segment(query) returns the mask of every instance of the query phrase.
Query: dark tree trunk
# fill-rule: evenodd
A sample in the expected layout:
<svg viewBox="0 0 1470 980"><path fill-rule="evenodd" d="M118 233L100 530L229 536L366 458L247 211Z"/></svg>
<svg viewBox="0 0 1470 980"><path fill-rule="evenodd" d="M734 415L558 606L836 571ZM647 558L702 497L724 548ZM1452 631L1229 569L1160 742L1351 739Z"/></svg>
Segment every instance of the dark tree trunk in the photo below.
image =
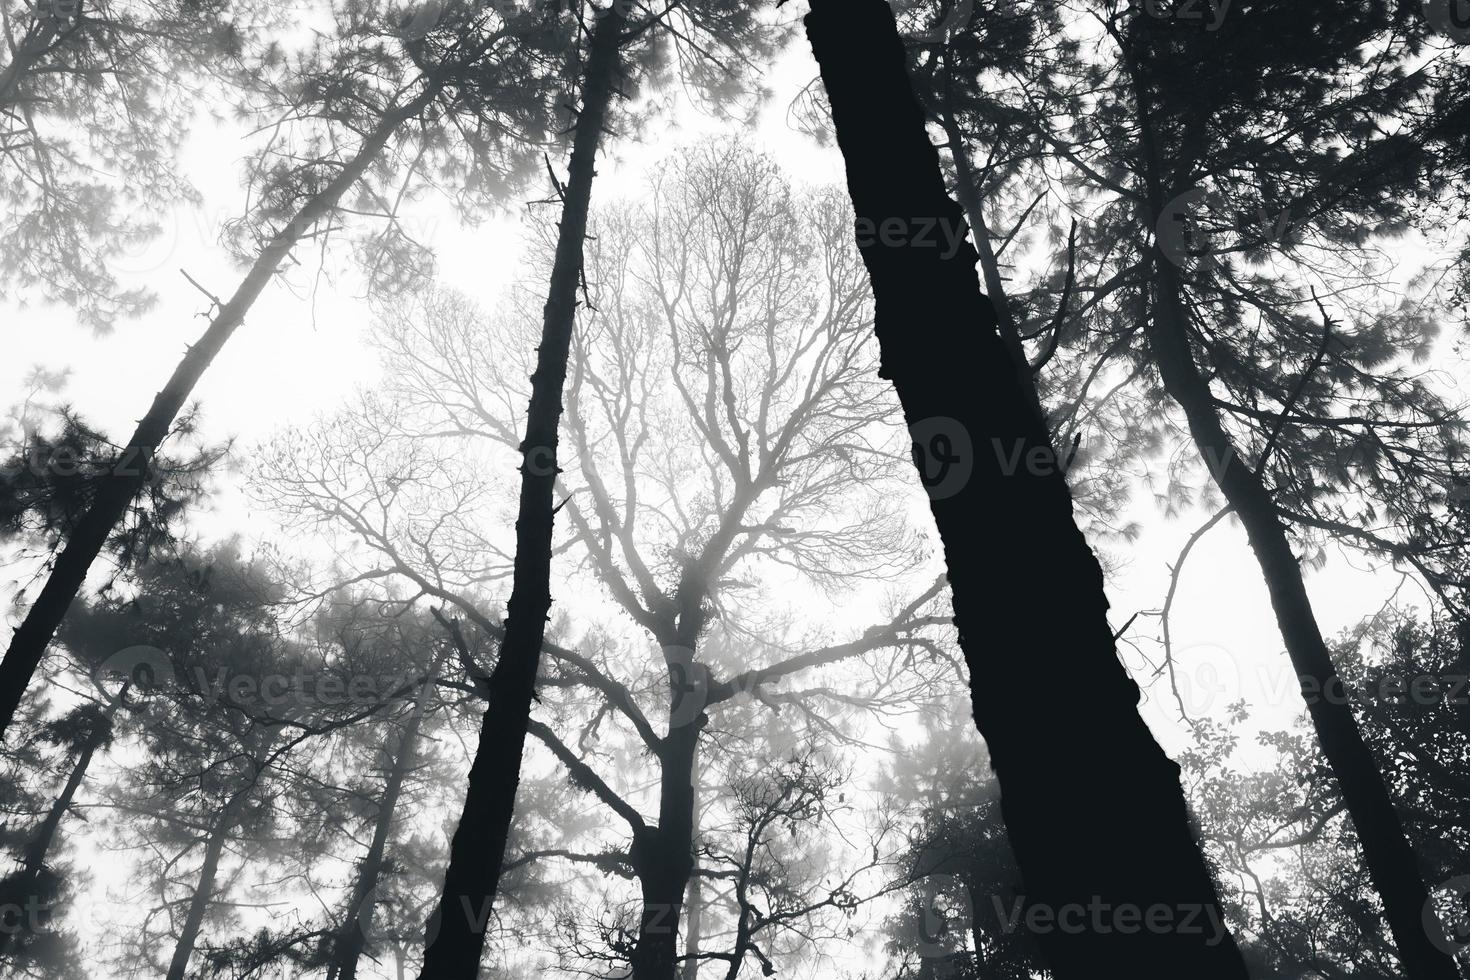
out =
<svg viewBox="0 0 1470 980"><path fill-rule="evenodd" d="M384 118L330 183L312 197L263 249L231 298L220 306L200 340L189 348L137 427L113 472L100 482L91 505L79 521L57 557L46 583L14 635L0 665L0 740L4 736L31 679L55 633L95 561L131 503L150 478L151 461L204 372L214 360L302 235L331 212L341 197L375 161L401 122L418 114L432 99L441 83L435 82L414 100Z"/></svg>
<svg viewBox="0 0 1470 980"><path fill-rule="evenodd" d="M649 828L633 844L632 863L641 885L643 904L639 936L632 956L633 980L675 980L678 972L678 937L684 897L693 873L694 803L694 764L703 724L703 715L698 721L672 729L662 743L659 818L657 827Z"/></svg>
<svg viewBox="0 0 1470 980"><path fill-rule="evenodd" d="M700 813L700 781L696 770L693 776L691 855L690 879L687 892L685 941L684 946L684 961L680 974L680 980L698 980L699 966L698 956L701 948L704 907L703 880L699 872L698 848Z"/></svg>
<svg viewBox="0 0 1470 980"><path fill-rule="evenodd" d="M896 246L861 242L873 285L883 376L893 381L917 441L915 461L930 474L925 451L936 448L953 469L930 487L931 507L944 544L960 640L969 667L975 720L986 741L1002 793L1002 811L1025 885L1041 948L1058 978L1134 977L1166 980L1246 977L1243 962L1223 923L1214 886L1190 826L1177 768L1162 751L1136 711L1139 692L1116 656L1100 567L1075 524L1068 488L997 329L994 311L979 288L972 247L947 260L934 248ZM946 194L938 159L906 76L903 46L884 0L812 0L806 26L827 90L857 216L869 222L899 221L913 233L935 219L959 223L962 212ZM1134 917L1159 906L1174 928L1115 929L1124 910ZM1065 917L1073 928L1044 927L1040 914Z"/></svg>
<svg viewBox="0 0 1470 980"><path fill-rule="evenodd" d="M518 783L531 703L551 601L550 578L558 433L569 351L575 321L595 163L619 69L619 50L625 21L622 4L614 4L601 13L592 36L583 82L582 107L577 119L549 290L524 440L512 594L498 660L489 682L488 701L461 818L454 835L442 896L430 923L420 980L473 980L478 974L484 938L499 882Z"/></svg>
<svg viewBox="0 0 1470 980"><path fill-rule="evenodd" d="M334 958L328 977L340 980L355 980L359 961L365 948L374 910L374 893L380 882L387 845L404 781L413 764L418 737L430 692L436 682L445 653L441 652L433 661L411 715L404 728L393 758L393 765L385 785L370 846L363 860L350 900L347 919L338 933Z"/></svg>
<svg viewBox="0 0 1470 980"><path fill-rule="evenodd" d="M1422 918L1430 897L1374 756L1362 735L1313 611L1299 563L1292 550L1272 496L1254 467L1240 458L1215 409L1209 385L1196 364L1190 345L1182 276L1156 238L1152 251L1154 293L1152 315L1145 317L1145 332L1167 394L1183 409L1194 444L1227 501L1244 526L1268 589L1277 624L1300 683L1320 746L1336 778L1359 839L1370 876L1379 895L1406 974L1412 980L1455 980L1459 975L1452 957L1435 947ZM1162 162L1153 137L1151 105L1136 64L1132 66L1151 223L1157 223L1165 208Z"/></svg>
<svg viewBox="0 0 1470 980"><path fill-rule="evenodd" d="M39 880L63 820L69 811L84 780L95 754L109 738L112 730L111 720L116 706L111 706L100 718L80 750L62 791L54 802L22 855L20 869L5 881L0 901L5 907L0 912L8 917L12 909L26 909L37 894ZM0 939L0 955L7 953L14 942L19 941L21 923L6 921Z"/></svg>
<svg viewBox="0 0 1470 980"><path fill-rule="evenodd" d="M1379 895L1407 977L1413 980L1455 980L1459 975L1450 956L1434 947L1421 919L1429 896L1420 876L1417 863L1376 762L1362 735L1315 617L1300 568L1271 495L1252 467L1237 456L1213 406L1208 384L1200 374L1187 341L1178 273L1156 246L1153 257L1156 287L1154 309L1145 329L1167 393L1185 412L1192 438L1230 506L1241 521L1261 569L1287 653L1298 676L1319 743L1337 781L1360 840L1367 869Z"/></svg>

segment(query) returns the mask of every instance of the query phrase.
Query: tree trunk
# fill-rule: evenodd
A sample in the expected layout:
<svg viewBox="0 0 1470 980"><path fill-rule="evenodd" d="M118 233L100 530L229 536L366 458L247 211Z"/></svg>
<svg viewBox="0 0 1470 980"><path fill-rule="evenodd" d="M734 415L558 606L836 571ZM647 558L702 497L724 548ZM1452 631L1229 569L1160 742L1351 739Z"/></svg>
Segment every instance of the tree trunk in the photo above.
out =
<svg viewBox="0 0 1470 980"><path fill-rule="evenodd" d="M189 348L139 424L111 474L101 481L90 507L80 519L56 559L46 583L13 637L0 665L0 740L4 736L32 677L65 614L110 535L126 513L129 505L150 478L152 459L200 379L303 234L332 211L339 200L377 158L398 126L427 106L443 83L435 80L417 98L386 116L332 181L307 201L261 252L231 298L222 304L198 343Z"/></svg>
<svg viewBox="0 0 1470 980"><path fill-rule="evenodd" d="M595 164L619 67L619 52L625 20L622 3L602 11L593 33L583 83L583 106L577 118L561 219L524 439L512 593L497 665L492 673L487 705L460 822L454 835L440 903L430 922L420 980L474 980L478 973L485 932L500 879L545 629L551 604L550 580L558 431L570 344L574 327Z"/></svg>
<svg viewBox="0 0 1470 980"><path fill-rule="evenodd" d="M1338 783L1361 844L1367 869L1379 895L1407 977L1413 980L1453 980L1459 975L1450 956L1433 946L1421 917L1429 897L1386 785L1345 696L1346 689L1320 632L1302 575L1270 493L1250 465L1239 458L1212 405L1208 384L1197 370L1185 331L1178 273L1156 245L1153 259L1156 271L1155 310L1145 329L1167 393L1185 412L1193 440L1226 499L1241 520L1264 577L1280 631L1303 692L1320 746Z"/></svg>
<svg viewBox="0 0 1470 980"><path fill-rule="evenodd" d="M435 656L395 752L392 769L386 781L372 840L363 861L348 907L348 916L337 936L335 954L329 977L335 976L336 980L355 980L360 957L364 951L375 905L374 894L379 884L387 845L405 778L413 764L418 736L430 692L437 679L446 653L442 650Z"/></svg>
<svg viewBox="0 0 1470 980"><path fill-rule="evenodd" d="M97 750L105 743L112 730L111 722L115 709L115 703L108 708L84 743L74 763L65 785L22 855L21 867L5 884L5 895L0 896L1 912L8 914L12 908L21 909L30 907L32 898L37 896L37 884L62 822L75 799ZM0 937L0 955L4 955L21 936L20 923L5 922L6 927Z"/></svg>
<svg viewBox="0 0 1470 980"><path fill-rule="evenodd" d="M1183 409L1194 445L1235 514L1240 518L1265 580L1278 625L1303 692L1318 741L1338 783L1357 832L1368 871L1380 898L1406 974L1411 980L1455 980L1459 975L1452 957L1434 945L1422 919L1430 898L1385 782L1359 728L1311 606L1299 562L1294 555L1271 493L1253 467L1239 457L1215 409L1208 381L1201 375L1190 347L1182 277L1156 237L1152 250L1154 297L1152 315L1145 318L1145 332L1166 393ZM1136 63L1131 67L1138 108L1151 226L1161 219L1165 202L1161 160L1153 137L1151 105Z"/></svg>
<svg viewBox="0 0 1470 980"><path fill-rule="evenodd" d="M1321 748L1339 785L1362 846L1365 863L1384 908L1406 975L1413 980L1453 980L1459 975L1452 959L1433 945L1421 919L1429 895L1419 875L1418 866L1376 762L1362 735L1315 617L1300 569L1269 491L1250 465L1239 458L1212 404L1208 383L1200 374L1189 347L1178 272L1156 244L1154 248L1155 286L1154 315L1147 318L1145 331L1167 393L1184 411L1194 443L1234 513L1240 518L1267 585L1276 620L1300 684Z"/></svg>
<svg viewBox="0 0 1470 980"><path fill-rule="evenodd" d="M1116 657L1100 567L1074 522L1070 492L997 329L994 311L980 290L972 247L947 260L935 248L893 247L889 235L860 243L873 285L883 376L893 381L916 440L915 462L927 471L926 449L939 448L950 474L930 487L931 506L944 546L961 645L969 667L975 720L989 747L1012 848L1025 881L1028 919L1054 974L1061 979L1121 976L1165 980L1245 977L1244 964L1224 925L1211 876L1191 831L1177 770L1137 714L1139 691ZM945 192L939 160L910 87L893 14L882 0L812 0L806 26L830 100L856 214L879 227L897 220L914 232L939 220L960 222L961 211ZM1134 928L1147 911L1170 927Z"/></svg>
<svg viewBox="0 0 1470 980"><path fill-rule="evenodd" d="M701 946L704 905L703 880L699 873L698 849L701 787L697 769L693 776L690 879L687 894L687 920L684 947L685 958L679 980L698 980L699 966L698 956Z"/></svg>
<svg viewBox="0 0 1470 980"><path fill-rule="evenodd" d="M693 873L694 803L694 763L703 726L702 719L670 730L661 750L661 780L658 824L633 843L632 863L642 886L643 905L639 936L632 956L633 980L675 980L678 972L678 935L684 895Z"/></svg>
<svg viewBox="0 0 1470 980"><path fill-rule="evenodd" d="M184 980L205 917L214 895L219 863L224 848L255 782L253 778L250 782L233 796L210 832L200 873L166 976L166 980Z"/></svg>

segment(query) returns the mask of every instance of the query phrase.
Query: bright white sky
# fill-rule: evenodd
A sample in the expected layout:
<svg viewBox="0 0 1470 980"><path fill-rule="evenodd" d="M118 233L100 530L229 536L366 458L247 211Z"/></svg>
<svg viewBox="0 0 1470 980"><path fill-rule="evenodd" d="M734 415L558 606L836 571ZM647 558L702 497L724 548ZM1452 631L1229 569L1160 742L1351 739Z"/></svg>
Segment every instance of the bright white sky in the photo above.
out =
<svg viewBox="0 0 1470 980"><path fill-rule="evenodd" d="M202 192L204 204L172 214L159 241L119 265L121 270L160 293L156 311L99 339L59 308L1 309L0 405L20 399L20 380L32 365L72 370L68 396L84 415L119 439L131 429L187 344L201 332L208 303L178 272L181 267L212 292L227 296L240 276L215 242L219 229L244 203L237 181L244 149L239 132L208 124L190 142L186 168ZM306 267L268 289L195 393L204 405L204 435L211 442L234 436L243 450L285 424L299 424L330 411L357 387L373 384L376 357L361 343L369 312L352 282L324 283L310 292L314 257L303 256ZM1173 622L1186 702L1202 712L1220 713L1226 703L1244 696L1267 726L1285 725L1301 709L1292 673L1288 670L1260 576L1239 527L1228 523L1217 527L1197 546L1180 589ZM471 230L461 229L447 213L417 225L418 237L435 245L444 281L489 304L510 279L518 253L518 217L513 214ZM1125 560L1110 586L1115 627L1139 611L1160 607L1168 581L1168 566L1191 531L1209 515L1198 513L1173 521L1161 518L1145 500L1136 514L1146 529L1141 542L1113 556ZM816 183L840 181L842 172L836 148L820 148L787 127L786 110L793 96L816 74L808 49L800 40L769 77L776 95L753 134L799 180ZM602 168L596 192L601 199L638 192L643 173L681 143L722 129L723 124L685 108L674 125L648 131L641 141L620 141ZM1331 635L1377 609L1399 580L1396 575L1365 572L1335 558L1326 570L1310 574L1309 585L1324 630ZM248 528L252 534L269 533L271 520L252 511L242 495L227 487L204 526L221 534ZM1165 685L1152 690L1147 715L1170 750L1183 744L1184 733ZM1128 631L1131 637L1152 637L1158 620L1143 616ZM1045 653L1044 624L1038 624L1036 654ZM854 610L850 626L862 627L865 610ZM1146 641L1141 649L1155 657L1158 645Z"/></svg>

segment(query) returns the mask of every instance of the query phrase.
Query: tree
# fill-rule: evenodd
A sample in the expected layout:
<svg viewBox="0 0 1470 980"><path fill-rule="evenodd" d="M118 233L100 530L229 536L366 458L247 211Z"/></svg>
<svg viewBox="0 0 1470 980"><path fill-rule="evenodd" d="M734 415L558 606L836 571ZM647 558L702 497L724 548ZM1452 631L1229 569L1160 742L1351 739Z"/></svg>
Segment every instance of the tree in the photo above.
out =
<svg viewBox="0 0 1470 980"><path fill-rule="evenodd" d="M349 17L332 37L321 37L296 65L273 50L264 88L282 103L278 125L299 133L302 142L269 143L254 162L262 204L232 230L238 242L248 243L249 269L228 301L213 297L209 328L182 358L123 449L134 465L101 481L0 663L0 737L4 733L39 662L102 547L146 479L155 456L198 381L296 246L310 236L329 236L338 218L352 210L387 216L390 231L397 229L395 201L404 198L404 189L383 190L391 182L418 183L429 164L513 184L532 167L531 144L544 137L555 78L542 64L561 39L555 19L543 24L539 12L514 12L504 19L493 10L461 12L408 34L376 17ZM480 134L466 145L450 145L445 134L462 126ZM364 208L342 208L359 196ZM310 150L305 159L296 157L298 147Z"/></svg>
<svg viewBox="0 0 1470 980"><path fill-rule="evenodd" d="M1146 250L1119 252L1118 264L1133 270L1118 307L1138 310L1148 360L1168 398L1182 410L1189 438L1232 514L1241 521L1260 564L1289 656L1305 691L1334 689L1342 684L1316 620L1288 528L1320 529L1395 558L1428 552L1411 544L1428 536L1450 555L1464 551L1455 528L1423 521L1458 469L1459 423L1431 386L1400 366L1434 331L1419 308L1406 302L1342 322L1314 299L1318 283L1342 297L1381 279L1363 245L1401 228L1425 159L1408 134L1437 124L1412 122L1429 74L1407 69L1422 32L1384 6L1257 4L1212 27L1188 19L1112 11L1100 21L1119 54L1116 68L1098 67L1090 77L1092 89L1107 94L1071 135L1048 139L1111 206L1103 208L1099 236L1117 245L1155 229ZM1340 781L1409 975L1449 977L1453 967L1429 942L1418 922L1427 894L1386 788L1346 703L1316 697L1308 705L1335 779ZM1399 113L1408 132L1384 133L1377 120ZM1404 525L1404 536L1363 530L1385 519ZM1282 369L1285 351L1302 366L1293 379ZM1420 565L1430 585L1446 585L1430 566ZM1300 119L1303 103L1320 108Z"/></svg>
<svg viewBox="0 0 1470 980"><path fill-rule="evenodd" d="M649 641L631 657L599 652L605 641L545 645L556 670L541 675L542 692L594 726L615 718L618 744L652 761L658 779L646 804L660 814L655 825L620 780L597 773L590 734L571 744L562 725L532 724L537 740L627 826L632 842L619 863L640 884L641 905L621 950L641 976L673 975L683 898L694 872L694 778L713 736L705 717L726 718L735 697L753 689L821 724L797 692L777 694L782 679L896 648L932 649L936 585L891 604L891 613L860 636L844 640L777 613L749 582L786 567L820 590L856 580L884 581L913 559L892 499L879 489L894 454L890 401L873 380L861 270L846 234L845 205L831 193L795 195L772 160L730 141L694 147L638 204L603 210L588 257L586 321L573 343L564 425L577 460L556 481L569 528L557 552L573 549L627 622ZM498 640L504 627L462 588L492 574L475 514L493 522L496 510L471 496L428 489L455 486L458 467L492 465L493 456L471 456L476 447L520 452L509 390L532 316L512 310L490 324L464 300L438 290L388 308L383 318L387 405L370 403L318 434L292 434L259 465L262 492L307 522L345 526L367 546L348 573L358 579L399 576L466 615L468 640ZM879 684L897 702L922 682L896 663ZM654 729L662 711L670 715L666 735ZM570 842L552 850L588 852ZM838 697L819 685L813 698Z"/></svg>
<svg viewBox="0 0 1470 980"><path fill-rule="evenodd" d="M0 54L0 199L6 206L7 222L0 234L0 299L24 301L40 289L45 300L73 306L82 322L102 333L120 320L144 314L154 299L146 288L123 286L110 267L110 261L158 235L160 218L179 202L198 198L179 170L177 157L200 92L218 97L230 88L209 83L246 70L247 53L274 24L269 9L250 4L101 0L7 0L0 10L5 42Z"/></svg>
<svg viewBox="0 0 1470 980"><path fill-rule="evenodd" d="M883 788L910 810L913 827L900 869L905 903L888 924L893 950L901 959L900 976L947 976L971 980L1026 980L1045 971L1035 938L1011 918L1024 897L1020 874L1007 840L996 781L984 770L983 748L972 739L951 737L947 731L964 710L956 704L939 704L927 738L916 745L894 744Z"/></svg>
<svg viewBox="0 0 1470 980"><path fill-rule="evenodd" d="M590 30L566 186L556 188L562 206L524 437L518 448L523 455L512 590L497 663L488 681L489 700L461 821L452 844L443 898L432 922L438 938L427 946L421 980L476 977L484 939L473 910L489 910L495 899L508 836L546 622L551 605L550 580L558 440L562 395L574 328L595 165L614 94L623 75L633 76L622 49L669 27L673 38L687 37L667 23L676 15L677 3L633 18L616 2L605 8L584 8L598 23ZM717 1L677 12L700 33L728 47L763 38L748 9ZM684 40L694 51L696 63L709 56L695 44ZM703 68L690 72L698 83Z"/></svg>
<svg viewBox="0 0 1470 980"><path fill-rule="evenodd" d="M972 247L948 259L908 241L923 217L960 228L960 210L948 197L905 72L902 45L886 5L866 3L815 4L806 24L825 84L859 222L897 222L907 233L897 248L887 239L860 241L875 294L883 376L893 381L913 433L922 477L935 449L950 466L956 442L974 447L969 477L931 494L931 507L944 543L961 644L968 663L977 724L989 747L1010 838L1031 902L1056 910L1100 900L1110 905L1189 907L1218 912L1218 899L1188 821L1177 768L1160 749L1136 712L1138 692L1116 657L1099 567L1072 519L1070 497L1044 429L1020 387L1016 366L996 333L995 313L979 289ZM1038 937L1050 967L1059 976L1091 976L1101 972L1242 977L1240 955L1229 938L1214 945L1184 931L1126 936L1098 931L1069 934L1057 931ZM1044 648L1066 657L1062 683L1045 683L1022 652L1033 648L1041 631L1050 631ZM1020 453L1039 452L1052 464L1004 471L986 445ZM1070 819L1079 798L1094 802L1085 821ZM1058 599L1074 607L1060 620L1054 612Z"/></svg>

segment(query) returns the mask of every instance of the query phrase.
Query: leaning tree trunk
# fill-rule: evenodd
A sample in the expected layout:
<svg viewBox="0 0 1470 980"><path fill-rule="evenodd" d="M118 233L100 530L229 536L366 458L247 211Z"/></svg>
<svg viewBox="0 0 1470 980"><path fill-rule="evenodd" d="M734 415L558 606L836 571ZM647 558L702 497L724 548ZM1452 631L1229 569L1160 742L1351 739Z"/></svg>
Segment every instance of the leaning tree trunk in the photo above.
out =
<svg viewBox="0 0 1470 980"><path fill-rule="evenodd" d="M624 17L622 4L614 3L602 13L593 33L583 81L583 106L577 118L555 254L524 439L512 593L498 660L489 682L488 701L460 822L455 832L439 905L430 922L420 980L473 980L477 977L485 932L498 887L519 778L530 709L551 601L550 578L558 433L567 363L574 326L595 165L618 72Z"/></svg>
<svg viewBox="0 0 1470 980"><path fill-rule="evenodd" d="M433 98L443 82L431 81L419 96L387 115L365 139L355 154L326 186L312 196L262 250L230 299L222 303L198 343L189 348L139 424L113 471L100 481L91 504L69 536L43 588L13 637L0 665L0 740L4 737L30 681L63 618L107 540L150 477L152 459L202 375L227 342L282 263L307 230L330 213L340 199L378 157L402 122L417 115Z"/></svg>
<svg viewBox="0 0 1470 980"><path fill-rule="evenodd" d="M1257 470L1239 457L1218 415L1207 379L1201 374L1190 347L1182 276L1156 236L1152 250L1154 297L1152 315L1145 318L1145 333L1167 394L1183 409L1194 444L1227 502L1242 523L1265 580L1278 626L1299 681L1321 749L1338 783L1358 836L1370 877L1381 898L1404 971L1411 980L1455 980L1459 975L1452 956L1436 947L1422 920L1430 898L1373 753L1363 738L1315 616L1300 568L1271 494ZM1151 224L1156 224L1165 211L1162 163L1153 134L1151 104L1135 64L1133 69Z"/></svg>
<svg viewBox="0 0 1470 980"><path fill-rule="evenodd" d="M1459 975L1451 957L1434 946L1421 918L1430 898L1418 871L1418 866L1370 747L1364 741L1315 616L1302 575L1271 494L1253 468L1239 457L1216 412L1207 381L1200 373L1188 345L1179 274L1156 244L1153 256L1156 290L1153 316L1147 318L1145 331L1167 393L1184 411L1193 441L1234 513L1240 518L1265 579L1276 620L1303 692L1318 741L1336 779L1357 832L1369 874L1380 897L1406 976L1414 980L1455 980Z"/></svg>
<svg viewBox="0 0 1470 980"><path fill-rule="evenodd" d="M38 884L48 856L54 844L62 822L69 811L85 778L95 754L110 737L112 730L112 718L116 707L114 702L100 717L78 753L66 783L23 853L20 869L6 880L0 890L0 903L5 906L0 912L8 913L13 908L30 908L32 897L37 897ZM6 922L0 937L0 955L4 955L21 937L20 922Z"/></svg>
<svg viewBox="0 0 1470 980"><path fill-rule="evenodd" d="M1074 522L1069 491L996 327L995 313L979 288L972 247L946 260L935 248L895 247L882 241L860 243L874 289L882 376L892 379L908 420L945 551L960 640L970 671L975 720L988 745L1001 790L1003 813L1043 952L1057 978L1135 977L1162 980L1245 977L1244 962L1223 924L1213 882L1190 826L1177 771L1138 715L1139 691L1116 656L1100 566ZM882 0L812 0L806 26L830 100L856 214L879 227L896 219L912 230L963 219L946 193L938 160L905 72L904 53L892 13ZM1130 926L1151 908L1173 927L1120 931L1123 914ZM935 461L951 468L936 481L927 470ZM1101 928L1076 925L1106 915Z"/></svg>
<svg viewBox="0 0 1470 980"><path fill-rule="evenodd" d="M166 976L166 980L184 980L206 915L213 900L221 855L254 784L253 781L236 793L231 799L210 831L200 872Z"/></svg>
<svg viewBox="0 0 1470 980"><path fill-rule="evenodd" d="M359 961L365 948L375 904L374 894L380 882L388 840L406 775L412 767L418 737L430 692L438 677L445 654L442 650L434 658L396 749L391 770L380 803L372 840L363 861L350 900L347 919L337 934L334 959L328 975L339 980L355 980Z"/></svg>

